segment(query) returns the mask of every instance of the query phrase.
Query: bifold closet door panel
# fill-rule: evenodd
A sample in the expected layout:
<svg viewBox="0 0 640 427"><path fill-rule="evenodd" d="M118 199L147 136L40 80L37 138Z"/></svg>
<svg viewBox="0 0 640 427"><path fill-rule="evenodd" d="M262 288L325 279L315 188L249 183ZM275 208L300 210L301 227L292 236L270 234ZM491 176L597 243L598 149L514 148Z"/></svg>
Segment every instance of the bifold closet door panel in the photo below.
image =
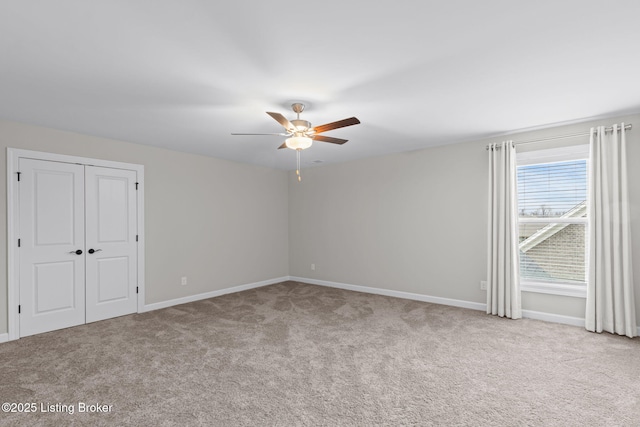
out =
<svg viewBox="0 0 640 427"><path fill-rule="evenodd" d="M19 247L20 337L78 325L85 323L85 266L84 247L85 243L84 202L84 166L72 164L21 158L19 162L20 179L18 183L19 215Z"/></svg>
<svg viewBox="0 0 640 427"><path fill-rule="evenodd" d="M91 322L119 316L136 312L137 306L137 252L136 177L135 171L87 166L85 172L86 179L85 183L86 253L86 321Z"/></svg>

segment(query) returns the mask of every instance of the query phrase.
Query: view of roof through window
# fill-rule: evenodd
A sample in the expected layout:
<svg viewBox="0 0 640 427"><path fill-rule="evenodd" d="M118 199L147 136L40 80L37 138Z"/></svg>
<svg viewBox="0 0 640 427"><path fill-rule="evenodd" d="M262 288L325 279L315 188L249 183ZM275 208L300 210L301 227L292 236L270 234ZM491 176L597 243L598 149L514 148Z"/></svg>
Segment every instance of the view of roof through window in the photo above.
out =
<svg viewBox="0 0 640 427"><path fill-rule="evenodd" d="M521 277L525 280L579 284L586 282L586 224L584 220L587 215L587 160L577 160L573 161L519 166L517 174L518 184L519 234L519 245L521 270Z"/></svg>

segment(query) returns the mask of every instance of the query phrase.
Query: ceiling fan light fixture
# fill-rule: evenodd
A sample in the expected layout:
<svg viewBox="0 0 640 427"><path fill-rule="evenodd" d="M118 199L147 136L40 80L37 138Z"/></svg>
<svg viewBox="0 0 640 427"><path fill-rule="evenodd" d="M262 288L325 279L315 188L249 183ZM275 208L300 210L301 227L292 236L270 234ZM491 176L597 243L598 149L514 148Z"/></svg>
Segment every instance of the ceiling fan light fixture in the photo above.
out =
<svg viewBox="0 0 640 427"><path fill-rule="evenodd" d="M288 148L296 150L303 150L309 148L312 144L313 140L311 138L303 136L296 136L285 139L285 143Z"/></svg>

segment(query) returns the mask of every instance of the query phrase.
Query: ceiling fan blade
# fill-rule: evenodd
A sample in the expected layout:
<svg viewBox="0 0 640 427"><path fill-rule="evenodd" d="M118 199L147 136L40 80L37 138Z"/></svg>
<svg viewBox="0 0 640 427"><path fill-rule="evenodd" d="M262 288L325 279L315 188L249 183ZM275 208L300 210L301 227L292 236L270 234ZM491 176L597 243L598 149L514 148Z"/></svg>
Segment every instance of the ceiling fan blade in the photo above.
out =
<svg viewBox="0 0 640 427"><path fill-rule="evenodd" d="M348 140L320 135L314 135L312 139L317 141L326 142L337 144L343 144L347 142Z"/></svg>
<svg viewBox="0 0 640 427"><path fill-rule="evenodd" d="M292 123L289 122L282 114L273 112L267 112L268 116L269 115L277 121L286 129L289 131L295 128Z"/></svg>
<svg viewBox="0 0 640 427"><path fill-rule="evenodd" d="M281 133L231 133L231 135L270 135L285 136L289 136L289 134Z"/></svg>
<svg viewBox="0 0 640 427"><path fill-rule="evenodd" d="M286 143L283 143L282 145L277 148L280 149L287 148Z"/></svg>
<svg viewBox="0 0 640 427"><path fill-rule="evenodd" d="M344 127L353 125L360 124L360 121L355 117L350 117L352 118L345 119L338 121L318 126L317 125L314 129L316 133L322 133L331 130Z"/></svg>

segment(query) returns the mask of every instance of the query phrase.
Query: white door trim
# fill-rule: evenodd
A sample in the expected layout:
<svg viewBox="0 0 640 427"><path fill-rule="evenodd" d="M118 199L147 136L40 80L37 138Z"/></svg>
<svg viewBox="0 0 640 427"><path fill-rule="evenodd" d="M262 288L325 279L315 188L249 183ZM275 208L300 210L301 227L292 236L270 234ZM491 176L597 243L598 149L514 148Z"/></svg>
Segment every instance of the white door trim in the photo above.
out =
<svg viewBox="0 0 640 427"><path fill-rule="evenodd" d="M137 313L144 312L145 294L145 275L144 200L144 166L142 165L42 152L12 148L8 147L7 152L7 272L8 296L7 300L8 306L8 340L14 340L19 338L19 315L18 311L19 297L19 260L17 249L19 227L17 181L18 163L20 158L25 158L103 167L136 171L138 184L137 199L137 220L138 236L137 257L138 263L137 274L138 284L137 305Z"/></svg>

